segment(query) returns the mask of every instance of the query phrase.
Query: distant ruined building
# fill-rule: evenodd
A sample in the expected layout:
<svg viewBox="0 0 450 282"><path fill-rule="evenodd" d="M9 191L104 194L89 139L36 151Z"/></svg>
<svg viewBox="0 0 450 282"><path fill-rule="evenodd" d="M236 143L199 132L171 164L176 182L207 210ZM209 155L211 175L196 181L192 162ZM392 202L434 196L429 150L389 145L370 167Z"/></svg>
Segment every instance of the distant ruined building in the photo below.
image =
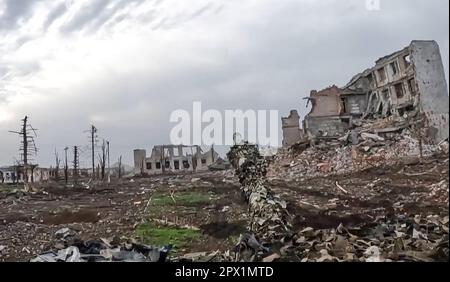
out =
<svg viewBox="0 0 450 282"><path fill-rule="evenodd" d="M218 154L212 147L208 152L203 152L200 146L167 145L166 145L154 146L150 157L146 157L146 150L140 149L134 150L134 167L135 173L156 174L162 174L167 172L174 173L201 171L208 170L208 167L216 162L219 158Z"/></svg>
<svg viewBox="0 0 450 282"><path fill-rule="evenodd" d="M300 129L297 111L292 111L290 117L282 118L283 126L283 147L290 147L306 137L310 139L334 139L344 136L349 129L359 125L359 120L382 119L392 117L405 117L406 119L422 114L425 120L426 133L424 137L424 141L431 144L437 143L449 137L449 101L447 85L443 64L438 44L434 41L412 41L409 46L392 54L379 59L374 66L353 77L349 83L341 89L335 85L320 91L312 90L309 98L305 98L313 107L302 123L304 128Z"/></svg>

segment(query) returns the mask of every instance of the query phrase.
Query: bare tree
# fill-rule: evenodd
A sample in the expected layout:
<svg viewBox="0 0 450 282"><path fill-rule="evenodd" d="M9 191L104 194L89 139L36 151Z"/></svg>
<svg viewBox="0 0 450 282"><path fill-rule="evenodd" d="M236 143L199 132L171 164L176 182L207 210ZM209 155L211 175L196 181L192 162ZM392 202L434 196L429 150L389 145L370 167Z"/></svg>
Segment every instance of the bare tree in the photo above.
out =
<svg viewBox="0 0 450 282"><path fill-rule="evenodd" d="M100 170L100 178L103 180L105 180L105 175L106 159L107 152L106 151L106 143L104 139L101 148L101 154L98 154Z"/></svg>
<svg viewBox="0 0 450 282"><path fill-rule="evenodd" d="M58 152L57 152L55 148L55 170L54 168L55 176L55 180L58 181L59 181L59 171L60 161Z"/></svg>
<svg viewBox="0 0 450 282"><path fill-rule="evenodd" d="M95 178L99 179L100 177L100 166L98 163L96 171L96 177Z"/></svg>
<svg viewBox="0 0 450 282"><path fill-rule="evenodd" d="M19 151L20 149L21 154L24 173L24 183L28 182L28 173L29 161L31 160L31 156L37 153L37 149L34 138L38 136L36 133L37 129L33 128L31 124L28 123L28 116L25 116L22 120L22 125L20 131L9 131L9 132L17 134L22 137L21 145ZM31 175L31 180L33 183L33 173ZM33 172L34 168L31 168L32 172Z"/></svg>

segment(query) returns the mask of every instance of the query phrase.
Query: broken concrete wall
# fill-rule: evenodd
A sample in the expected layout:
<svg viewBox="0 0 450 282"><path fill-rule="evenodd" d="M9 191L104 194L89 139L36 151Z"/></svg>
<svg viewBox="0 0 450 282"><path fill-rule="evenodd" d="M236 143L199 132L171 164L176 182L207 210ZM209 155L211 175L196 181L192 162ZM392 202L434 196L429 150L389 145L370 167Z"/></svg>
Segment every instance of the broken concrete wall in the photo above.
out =
<svg viewBox="0 0 450 282"><path fill-rule="evenodd" d="M334 85L318 92L315 90L311 91L311 94L309 99L312 103L312 107L311 111L308 115L308 117L323 117L336 116L341 114L342 108L340 97L341 90L336 86Z"/></svg>
<svg viewBox="0 0 450 282"><path fill-rule="evenodd" d="M302 135L302 131L300 128L300 117L297 111L293 109L290 113L289 117L282 118L283 143L283 147L288 147L292 146L301 140L303 133Z"/></svg>
<svg viewBox="0 0 450 282"><path fill-rule="evenodd" d="M438 44L434 41L413 41L410 46L411 54L411 59L413 63L415 71L415 80L420 96L420 101L421 111L425 114L429 128L429 136L434 142L438 142L449 137L449 100L447 84L441 56Z"/></svg>
<svg viewBox="0 0 450 282"><path fill-rule="evenodd" d="M348 123L342 122L341 118L338 116L336 117L321 117L311 118L309 117L305 119L305 124L309 136L318 137L316 138L325 137L339 137L348 130Z"/></svg>
<svg viewBox="0 0 450 282"><path fill-rule="evenodd" d="M414 80L414 71L411 62L409 48L405 48L401 50L377 60L376 65L370 71L375 83L374 82L368 92L369 94L368 106L366 114L374 118L383 118L392 115L402 115L407 110L412 110L417 103L417 93Z"/></svg>
<svg viewBox="0 0 450 282"><path fill-rule="evenodd" d="M345 111L344 115L359 116L360 116L364 114L366 109L367 109L367 95L362 94L364 95L347 95L343 98L345 106Z"/></svg>
<svg viewBox="0 0 450 282"><path fill-rule="evenodd" d="M22 181L22 176L18 176L18 172L16 168L14 167L3 167L1 168L0 169L0 183L4 183L8 184L15 183L18 181Z"/></svg>
<svg viewBox="0 0 450 282"><path fill-rule="evenodd" d="M305 123L305 130L308 136L312 137L333 137L340 136L345 132L347 125L341 122L340 116L343 111L344 107L343 103L340 97L341 90L335 85L318 92L314 90L311 93L309 100L312 104L312 108L310 113L305 118L304 125Z"/></svg>
<svg viewBox="0 0 450 282"><path fill-rule="evenodd" d="M141 149L137 149L135 150L134 151L134 168L136 172L138 172L142 171L144 164L145 166L146 150Z"/></svg>

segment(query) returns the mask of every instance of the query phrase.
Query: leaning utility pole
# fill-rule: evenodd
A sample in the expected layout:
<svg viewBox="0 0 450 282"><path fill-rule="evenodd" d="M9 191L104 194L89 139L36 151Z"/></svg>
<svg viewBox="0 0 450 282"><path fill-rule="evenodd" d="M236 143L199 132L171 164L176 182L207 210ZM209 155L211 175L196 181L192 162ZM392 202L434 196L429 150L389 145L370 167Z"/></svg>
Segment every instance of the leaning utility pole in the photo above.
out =
<svg viewBox="0 0 450 282"><path fill-rule="evenodd" d="M25 116L22 120L22 127L20 131L9 131L9 132L17 134L22 137L21 145L20 149L23 163L24 183L28 182L28 166L31 154L36 154L38 150L37 149L35 143L34 137L37 137L36 130L28 122L28 116ZM33 132L34 136L30 133Z"/></svg>
<svg viewBox="0 0 450 282"><path fill-rule="evenodd" d="M107 145L107 155L108 171L108 177L107 182L110 183L110 142L108 141L106 141Z"/></svg>
<svg viewBox="0 0 450 282"><path fill-rule="evenodd" d="M68 180L68 161L67 152L69 148L67 147L64 148L65 154L65 160L64 173L65 183L67 186Z"/></svg>
<svg viewBox="0 0 450 282"><path fill-rule="evenodd" d="M91 151L92 165L92 169L93 177L95 180L95 148L97 128L93 125L91 125L91 129L89 130L90 134Z"/></svg>
<svg viewBox="0 0 450 282"><path fill-rule="evenodd" d="M73 165L73 174L74 182L76 185L78 176L79 162L79 150L78 146L74 146L73 151L74 156Z"/></svg>

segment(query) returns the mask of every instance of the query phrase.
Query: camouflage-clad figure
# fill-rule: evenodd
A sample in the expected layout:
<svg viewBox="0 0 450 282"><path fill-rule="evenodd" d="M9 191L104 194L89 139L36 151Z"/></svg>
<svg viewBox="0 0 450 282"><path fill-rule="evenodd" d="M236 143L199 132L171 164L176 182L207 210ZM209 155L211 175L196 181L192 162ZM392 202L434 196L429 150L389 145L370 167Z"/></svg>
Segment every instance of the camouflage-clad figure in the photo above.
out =
<svg viewBox="0 0 450 282"><path fill-rule="evenodd" d="M286 209L286 202L273 194L267 182L266 176L268 165L267 161L260 155L258 146L244 142L237 142L235 136L235 144L227 155L228 158L235 169L242 187L241 188L245 198L249 205L249 210L251 218L249 229L256 234L263 240L270 240L282 238L291 228L290 217Z"/></svg>

